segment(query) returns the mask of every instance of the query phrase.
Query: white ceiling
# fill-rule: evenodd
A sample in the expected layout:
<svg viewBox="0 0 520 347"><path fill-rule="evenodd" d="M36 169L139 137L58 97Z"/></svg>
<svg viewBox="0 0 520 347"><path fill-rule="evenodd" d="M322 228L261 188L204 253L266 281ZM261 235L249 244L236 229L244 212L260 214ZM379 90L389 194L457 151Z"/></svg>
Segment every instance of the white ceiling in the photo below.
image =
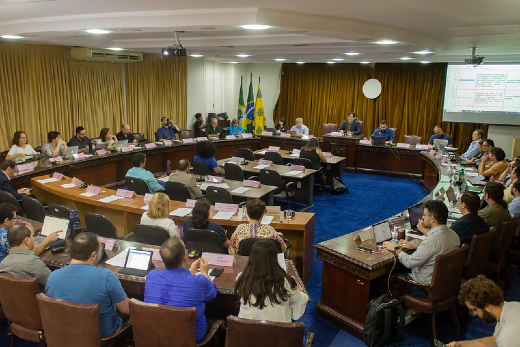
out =
<svg viewBox="0 0 520 347"><path fill-rule="evenodd" d="M189 54L203 54L207 59L225 62L273 62L275 58L285 58L287 62L323 62L342 57L344 62L403 62L398 58L406 56L414 58L411 62L426 60L433 62L461 62L470 56L472 46L478 47L477 55L486 56L485 63L498 62L520 62L520 1L516 0L429 0L320 0L265 0L261 2L248 0L70 0L39 1L29 0L0 0L0 35L11 34L23 36L22 42L103 48L116 47L150 53L159 53L160 49L174 44L174 31L182 31L180 41ZM239 27L246 24L262 24L272 26L266 30L246 30ZM112 32L105 35L86 34L84 30L93 28L106 29ZM397 45L385 46L373 44L382 38L397 41ZM434 53L423 56L411 52L429 49ZM345 56L346 52L360 52L359 56ZM248 58L236 58L236 54L251 54Z"/></svg>

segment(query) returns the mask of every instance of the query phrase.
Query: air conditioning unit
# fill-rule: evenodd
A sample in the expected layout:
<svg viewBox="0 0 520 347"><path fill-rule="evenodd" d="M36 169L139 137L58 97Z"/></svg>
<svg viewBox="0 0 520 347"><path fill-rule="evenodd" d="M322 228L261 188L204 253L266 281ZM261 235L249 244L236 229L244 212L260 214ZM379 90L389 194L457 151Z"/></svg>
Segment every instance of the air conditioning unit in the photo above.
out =
<svg viewBox="0 0 520 347"><path fill-rule="evenodd" d="M116 62L128 63L129 62L139 62L143 60L143 54L139 52L125 51L114 51L106 49L102 49L82 47L72 47L70 50L70 55L72 59L78 60L93 61Z"/></svg>

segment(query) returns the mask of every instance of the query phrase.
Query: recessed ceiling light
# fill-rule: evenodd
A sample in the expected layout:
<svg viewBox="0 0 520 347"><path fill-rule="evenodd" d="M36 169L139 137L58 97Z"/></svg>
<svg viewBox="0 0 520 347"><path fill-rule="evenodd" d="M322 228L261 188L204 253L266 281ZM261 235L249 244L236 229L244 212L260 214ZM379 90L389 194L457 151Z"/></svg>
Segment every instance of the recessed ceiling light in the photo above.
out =
<svg viewBox="0 0 520 347"><path fill-rule="evenodd" d="M337 62L333 61L327 61L328 64L334 64Z"/></svg>
<svg viewBox="0 0 520 347"><path fill-rule="evenodd" d="M350 56L355 56L361 54L357 52L347 52L349 53L344 53L345 55Z"/></svg>
<svg viewBox="0 0 520 347"><path fill-rule="evenodd" d="M334 58L331 60L336 61L342 61L345 59L341 58Z"/></svg>
<svg viewBox="0 0 520 347"><path fill-rule="evenodd" d="M232 64L236 64L239 62L233 61L229 62Z"/></svg>
<svg viewBox="0 0 520 347"><path fill-rule="evenodd" d="M370 64L370 62L368 61L362 61L359 63L364 64Z"/></svg>
<svg viewBox="0 0 520 347"><path fill-rule="evenodd" d="M112 47L108 48L109 50L116 51L122 51L123 49L124 48L115 47Z"/></svg>
<svg viewBox="0 0 520 347"><path fill-rule="evenodd" d="M303 61L299 61L295 63L299 64L305 64L305 62Z"/></svg>
<svg viewBox="0 0 520 347"><path fill-rule="evenodd" d="M191 57L201 57L204 55L198 54L192 54Z"/></svg>
<svg viewBox="0 0 520 347"><path fill-rule="evenodd" d="M275 61L277 61L282 62L286 60L287 59L281 58L276 58Z"/></svg>
<svg viewBox="0 0 520 347"><path fill-rule="evenodd" d="M428 64L431 62L429 61L420 61L420 63L424 64Z"/></svg>
<svg viewBox="0 0 520 347"><path fill-rule="evenodd" d="M420 51L412 52L415 54L423 55L432 54L433 52L427 50L424 50Z"/></svg>
<svg viewBox="0 0 520 347"><path fill-rule="evenodd" d="M235 56L239 57L244 58L251 56L247 54L239 54Z"/></svg>
<svg viewBox="0 0 520 347"><path fill-rule="evenodd" d="M24 37L16 35L4 35L0 36L1 38L8 39L20 39L24 38Z"/></svg>
<svg viewBox="0 0 520 347"><path fill-rule="evenodd" d="M264 30L270 28L270 26L266 25L258 25L254 24L256 25L244 25L240 26L244 29L251 30Z"/></svg>
<svg viewBox="0 0 520 347"><path fill-rule="evenodd" d="M381 41L377 41L374 43L381 45L393 45L398 43L396 41L388 40L379 40Z"/></svg>
<svg viewBox="0 0 520 347"><path fill-rule="evenodd" d="M405 57L398 58L401 60L407 61L408 60L412 60L413 58L405 56Z"/></svg>
<svg viewBox="0 0 520 347"><path fill-rule="evenodd" d="M110 31L101 29L89 29L84 31L88 32L86 33L95 34L106 34L110 33Z"/></svg>

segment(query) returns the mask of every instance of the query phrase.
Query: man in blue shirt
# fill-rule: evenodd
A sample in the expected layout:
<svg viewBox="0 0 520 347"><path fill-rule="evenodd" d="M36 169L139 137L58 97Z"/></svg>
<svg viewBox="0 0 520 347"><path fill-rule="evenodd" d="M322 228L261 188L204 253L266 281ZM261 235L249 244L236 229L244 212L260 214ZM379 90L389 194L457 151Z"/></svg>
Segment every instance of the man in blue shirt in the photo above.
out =
<svg viewBox="0 0 520 347"><path fill-rule="evenodd" d="M433 145L434 141L434 139L438 139L447 140L448 142L448 146L452 147L453 143L452 139L449 134L444 133L441 127L439 126L435 126L434 129L434 133L430 138L428 142L428 144Z"/></svg>
<svg viewBox="0 0 520 347"><path fill-rule="evenodd" d="M176 135L174 134L178 134L182 133L182 130L176 125L166 117L162 117L161 120L161 126L157 131L156 136L159 142L160 141L166 141L170 139L176 140Z"/></svg>
<svg viewBox="0 0 520 347"><path fill-rule="evenodd" d="M209 265L206 260L201 258L191 264L188 270L187 265L188 256L183 242L177 237L172 237L163 243L160 249L160 255L166 267L162 270L153 270L146 276L144 299L145 302L180 307L196 307L196 343L200 343L203 339L208 329L208 325L204 314L206 303L214 299L217 294L217 289L215 284L211 280L208 273L209 269ZM196 275L198 267L202 275Z"/></svg>
<svg viewBox="0 0 520 347"><path fill-rule="evenodd" d="M46 288L46 293L49 297L66 300L71 302L85 304L98 304L100 323L100 332L102 337L110 335L122 325L122 320L117 314L117 310L124 314L129 314L129 306L127 296L123 289L119 280L113 272L105 268L95 266L101 258L101 243L97 235L91 232L83 232L76 236L72 242L70 250L71 264L65 267L52 272L47 281Z"/></svg>
<svg viewBox="0 0 520 347"><path fill-rule="evenodd" d="M68 146L70 147L74 146L78 146L78 153L84 152L88 150L91 141L86 135L86 131L84 127L79 125L76 129L76 135L72 137L69 141Z"/></svg>
<svg viewBox="0 0 520 347"><path fill-rule="evenodd" d="M8 203L1 203L0 206L0 263L9 253L10 247L9 243L7 239L7 232L8 228L15 224L17 220L16 213L16 208L12 205Z"/></svg>
<svg viewBox="0 0 520 347"><path fill-rule="evenodd" d="M379 137L384 137L386 143L393 143L394 141L394 133L393 129L387 127L387 123L386 120L381 120L380 123L380 127L375 130L371 136L372 137L376 136Z"/></svg>
<svg viewBox="0 0 520 347"><path fill-rule="evenodd" d="M515 182L511 185L511 193L514 197L514 198L511 202L508 207L510 213L514 216L520 218L520 179L517 178ZM519 236L520 234L520 222L517 222L516 233L515 231L515 236Z"/></svg>
<svg viewBox="0 0 520 347"><path fill-rule="evenodd" d="M303 124L303 119L301 118L296 118L296 125L291 128L290 131L296 131L300 134L309 134L309 130L308 127Z"/></svg>
<svg viewBox="0 0 520 347"><path fill-rule="evenodd" d="M151 194L165 190L157 181L154 174L144 168L146 163L146 155L143 153L135 153L132 158L133 167L127 173L125 177L130 177L137 178L141 179L145 181L149 189Z"/></svg>
<svg viewBox="0 0 520 347"><path fill-rule="evenodd" d="M453 223L450 228L451 229L456 232L459 237L462 244L470 245L473 237L473 235L479 235L490 230L488 224L477 214L481 202L478 194L471 192L465 192L459 198L459 210L463 216Z"/></svg>
<svg viewBox="0 0 520 347"><path fill-rule="evenodd" d="M476 129L472 134L472 141L467 150L464 154L463 152L463 157L466 159L471 159L477 155L480 151L480 150L478 145L484 134L482 130L480 129Z"/></svg>

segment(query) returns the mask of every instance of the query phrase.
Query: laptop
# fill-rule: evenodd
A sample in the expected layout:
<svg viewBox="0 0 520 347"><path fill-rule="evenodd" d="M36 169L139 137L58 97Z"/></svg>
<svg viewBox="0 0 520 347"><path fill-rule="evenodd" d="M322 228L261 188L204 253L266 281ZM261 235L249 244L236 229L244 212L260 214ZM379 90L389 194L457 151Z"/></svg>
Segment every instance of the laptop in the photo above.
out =
<svg viewBox="0 0 520 347"><path fill-rule="evenodd" d="M292 136L290 137L297 137L301 136L299 132L297 131L292 131L290 130L286 133L288 133Z"/></svg>
<svg viewBox="0 0 520 347"><path fill-rule="evenodd" d="M424 209L424 205L421 203L414 206L408 208L409 219L411 227L412 233L412 234L423 235L418 229L417 226L419 222L423 215Z"/></svg>
<svg viewBox="0 0 520 347"><path fill-rule="evenodd" d="M371 137L372 141L372 145L380 146L384 146L386 141L385 137L379 136L373 136Z"/></svg>
<svg viewBox="0 0 520 347"><path fill-rule="evenodd" d="M128 251L125 263L124 268L119 271L120 274L132 275L133 276L143 277L147 275L149 271L153 268L152 258L153 252L149 251L130 248Z"/></svg>
<svg viewBox="0 0 520 347"><path fill-rule="evenodd" d="M477 183L486 179L485 176L481 175L478 175L468 180L468 182L474 185ZM485 183L481 184L479 185L485 185Z"/></svg>
<svg viewBox="0 0 520 347"><path fill-rule="evenodd" d="M67 147L67 149L64 154L64 158L72 158L73 156L73 154L77 154L78 152L78 146L69 146L71 147Z"/></svg>
<svg viewBox="0 0 520 347"><path fill-rule="evenodd" d="M388 220L374 224L372 227L374 233L375 241L377 245L381 245L383 242L388 241L392 239L392 236L390 227L389 222Z"/></svg>
<svg viewBox="0 0 520 347"><path fill-rule="evenodd" d="M119 148L126 147L128 144L128 140L120 140L122 141L118 141L116 145L116 149L121 149Z"/></svg>
<svg viewBox="0 0 520 347"><path fill-rule="evenodd" d="M440 148L441 145L443 145L443 147L447 147L448 145L448 140L440 139L434 139L433 142L434 147Z"/></svg>
<svg viewBox="0 0 520 347"><path fill-rule="evenodd" d="M102 149L106 150L108 145L108 143L106 142L102 142L97 144L96 143L94 150L95 152Z"/></svg>

